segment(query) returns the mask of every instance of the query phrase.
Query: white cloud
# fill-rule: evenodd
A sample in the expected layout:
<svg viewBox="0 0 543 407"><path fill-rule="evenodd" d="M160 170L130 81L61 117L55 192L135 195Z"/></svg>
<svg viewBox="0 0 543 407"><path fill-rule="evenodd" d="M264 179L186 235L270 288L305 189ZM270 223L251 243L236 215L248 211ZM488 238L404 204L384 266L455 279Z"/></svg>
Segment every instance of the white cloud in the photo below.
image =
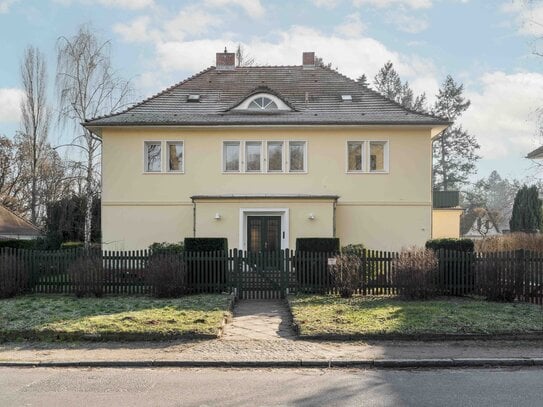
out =
<svg viewBox="0 0 543 407"><path fill-rule="evenodd" d="M543 84L543 74L535 73L523 73L509 74L499 71L485 73L480 79L483 89L479 92L467 91L466 95L472 102L471 107L467 110L462 119L462 123L466 129L476 136L481 146L481 153L484 158L495 159L503 159L509 157L523 157L536 146L537 120L537 109L542 106Z"/></svg>
<svg viewBox="0 0 543 407"><path fill-rule="evenodd" d="M103 6L110 7L115 7L125 9L136 10L143 9L155 6L155 0L52 0L56 3L64 5L70 5L75 2L78 2L90 5L99 4Z"/></svg>
<svg viewBox="0 0 543 407"><path fill-rule="evenodd" d="M516 14L516 21L518 28L518 33L522 35L538 37L543 36L543 2L538 2L528 3L522 0L514 0L503 3L501 9L505 12L511 14Z"/></svg>
<svg viewBox="0 0 543 407"><path fill-rule="evenodd" d="M113 31L119 34L125 42L144 42L150 39L151 37L149 30L150 17L146 16L142 16L144 17L139 17L130 22L126 24L118 23L113 26Z"/></svg>
<svg viewBox="0 0 543 407"><path fill-rule="evenodd" d="M8 13L10 9L11 6L19 0L0 0L0 14Z"/></svg>
<svg viewBox="0 0 543 407"><path fill-rule="evenodd" d="M24 93L21 89L13 88L0 88L0 123L17 123L20 118L20 106Z"/></svg>
<svg viewBox="0 0 543 407"><path fill-rule="evenodd" d="M401 6L398 10L392 11L387 15L386 20L390 23L394 25L399 31L407 32L412 34L421 32L427 29L429 25L428 19L424 16L416 15L412 15L408 13Z"/></svg>
<svg viewBox="0 0 543 407"><path fill-rule="evenodd" d="M168 39L178 40L182 39L188 34L194 36L200 35L208 32L210 28L217 26L222 22L218 17L196 7L189 7L182 10L171 20L164 22L164 30Z"/></svg>
<svg viewBox="0 0 543 407"><path fill-rule="evenodd" d="M356 13L347 16L342 24L336 27L335 30L336 32L345 36L346 37L360 37L363 32L365 31L366 27L358 13Z"/></svg>
<svg viewBox="0 0 543 407"><path fill-rule="evenodd" d="M312 0L313 4L317 7L321 8L332 9L336 8L339 4L341 0Z"/></svg>
<svg viewBox="0 0 543 407"><path fill-rule="evenodd" d="M247 15L254 18L258 18L263 17L265 13L265 9L261 4L260 0L205 0L205 4L210 6L221 7L237 6L243 9Z"/></svg>
<svg viewBox="0 0 543 407"><path fill-rule="evenodd" d="M387 8L392 7L405 6L414 9L423 9L432 7L432 0L353 0L353 4L356 6L370 6L378 8Z"/></svg>
<svg viewBox="0 0 543 407"><path fill-rule="evenodd" d="M400 54L391 51L378 41L369 37L349 38L339 35L328 35L311 28L298 26L279 33L279 39L275 42L254 38L244 42L242 44L259 65L300 65L302 51L314 51L327 62L331 62L342 73L354 78L364 73L371 79L386 61L391 60L402 77L410 81L416 90L434 94L437 87L435 77L437 76L435 67L431 61L414 56ZM179 71L186 72L191 74L215 63L214 59L215 53L222 50L226 44L229 49L234 49L238 41L229 41L225 43L225 39L201 39L203 40L161 42L156 44L157 61L161 70L169 73Z"/></svg>

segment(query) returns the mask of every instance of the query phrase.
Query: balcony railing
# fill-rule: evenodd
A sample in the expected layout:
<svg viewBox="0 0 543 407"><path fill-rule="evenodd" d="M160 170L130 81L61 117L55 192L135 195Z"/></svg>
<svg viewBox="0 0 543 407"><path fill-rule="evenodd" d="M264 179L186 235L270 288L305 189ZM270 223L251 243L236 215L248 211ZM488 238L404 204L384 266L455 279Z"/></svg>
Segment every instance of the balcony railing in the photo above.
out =
<svg viewBox="0 0 543 407"><path fill-rule="evenodd" d="M459 191L433 191L433 208L451 208L459 206L460 199L460 195Z"/></svg>

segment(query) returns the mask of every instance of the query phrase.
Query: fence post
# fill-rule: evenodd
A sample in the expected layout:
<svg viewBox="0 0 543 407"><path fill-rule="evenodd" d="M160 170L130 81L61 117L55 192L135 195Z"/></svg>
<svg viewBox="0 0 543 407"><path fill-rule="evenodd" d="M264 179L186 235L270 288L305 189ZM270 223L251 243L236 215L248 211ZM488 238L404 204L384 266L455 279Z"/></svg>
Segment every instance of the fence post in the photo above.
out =
<svg viewBox="0 0 543 407"><path fill-rule="evenodd" d="M513 295L515 299L524 300L522 299L524 284L524 279L526 268L526 255L524 249L520 249L515 251L515 260L514 273L512 277L514 280L514 291Z"/></svg>

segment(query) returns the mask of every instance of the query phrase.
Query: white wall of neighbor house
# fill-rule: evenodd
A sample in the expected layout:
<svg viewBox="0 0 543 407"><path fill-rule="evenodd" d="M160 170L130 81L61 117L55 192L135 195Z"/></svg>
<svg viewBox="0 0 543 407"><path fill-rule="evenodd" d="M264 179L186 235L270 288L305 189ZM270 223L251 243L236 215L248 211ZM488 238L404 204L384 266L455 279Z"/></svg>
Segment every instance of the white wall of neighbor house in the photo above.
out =
<svg viewBox="0 0 543 407"><path fill-rule="evenodd" d="M325 128L316 127L303 129L285 128L206 128L148 128L104 129L102 133L103 143L103 165L102 224L104 248L119 249L141 249L156 241L178 241L193 234L193 209L190 197L194 195L245 194L302 194L339 196L336 214L336 233L343 243L361 243L376 249L398 249L409 244L421 244L431 236L431 130L396 127L384 128ZM225 202L201 202L197 211L197 236L211 235L228 237L230 247L237 247L239 231L239 208L255 205L267 205L290 208L290 247L294 247L296 237L329 236L333 227L332 204L316 202ZM307 141L307 173L224 173L222 166L222 143L228 140L284 141L296 140ZM388 141L388 171L381 173L348 173L347 168L347 141L381 140ZM145 173L144 168L144 141L183 141L184 157L184 172ZM312 223L306 218L309 212L314 212L316 219ZM218 223L213 218L215 213L223 211Z"/></svg>

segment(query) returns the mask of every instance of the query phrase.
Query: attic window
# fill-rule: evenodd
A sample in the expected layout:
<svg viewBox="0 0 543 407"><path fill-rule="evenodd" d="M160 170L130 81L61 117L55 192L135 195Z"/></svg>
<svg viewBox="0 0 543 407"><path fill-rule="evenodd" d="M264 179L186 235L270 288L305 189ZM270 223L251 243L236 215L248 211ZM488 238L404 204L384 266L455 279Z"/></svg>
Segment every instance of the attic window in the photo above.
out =
<svg viewBox="0 0 543 407"><path fill-rule="evenodd" d="M271 99L267 97L259 97L254 99L249 103L248 108L249 109L272 110L277 110L278 108L277 104Z"/></svg>
<svg viewBox="0 0 543 407"><path fill-rule="evenodd" d="M352 97L351 95L347 95L343 94L345 95L341 95L341 98L343 102L350 102L352 101Z"/></svg>
<svg viewBox="0 0 543 407"><path fill-rule="evenodd" d="M292 109L282 100L278 97L274 95L267 93L258 93L254 94L246 99L233 109L236 110L246 110L254 112L263 111L270 112L274 112L287 110L287 111Z"/></svg>
<svg viewBox="0 0 543 407"><path fill-rule="evenodd" d="M198 94L189 94L187 98L187 102L191 103L195 103L200 102L200 95Z"/></svg>

